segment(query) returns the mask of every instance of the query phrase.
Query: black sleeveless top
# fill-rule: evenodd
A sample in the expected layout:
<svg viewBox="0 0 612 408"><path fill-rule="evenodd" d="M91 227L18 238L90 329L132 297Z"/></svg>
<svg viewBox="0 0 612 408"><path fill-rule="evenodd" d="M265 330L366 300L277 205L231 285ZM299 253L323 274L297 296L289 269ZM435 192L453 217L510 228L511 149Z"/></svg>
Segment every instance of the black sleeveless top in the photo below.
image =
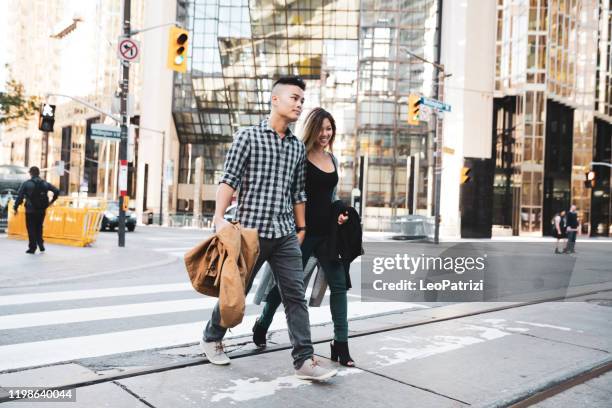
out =
<svg viewBox="0 0 612 408"><path fill-rule="evenodd" d="M306 218L307 234L315 236L328 236L331 224L331 208L333 191L338 183L339 178L335 162L332 158L334 166L334 171L329 173L322 170L308 160L306 168L306 180L305 189L307 198L306 205Z"/></svg>

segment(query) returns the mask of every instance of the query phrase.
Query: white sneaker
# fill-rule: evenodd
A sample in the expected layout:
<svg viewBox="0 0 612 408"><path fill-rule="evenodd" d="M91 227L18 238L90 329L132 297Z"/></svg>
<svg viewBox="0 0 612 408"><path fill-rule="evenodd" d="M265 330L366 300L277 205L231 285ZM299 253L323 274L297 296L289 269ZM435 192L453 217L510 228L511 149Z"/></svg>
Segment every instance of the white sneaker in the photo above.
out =
<svg viewBox="0 0 612 408"><path fill-rule="evenodd" d="M210 363L218 365L225 365L230 364L230 358L225 354L222 341L205 342L204 340L200 340L200 347Z"/></svg>
<svg viewBox="0 0 612 408"><path fill-rule="evenodd" d="M295 374L297 378L308 380L323 381L329 379L337 374L337 369L328 369L321 366L319 364L313 357L312 359L306 360L303 364L299 369L295 370Z"/></svg>

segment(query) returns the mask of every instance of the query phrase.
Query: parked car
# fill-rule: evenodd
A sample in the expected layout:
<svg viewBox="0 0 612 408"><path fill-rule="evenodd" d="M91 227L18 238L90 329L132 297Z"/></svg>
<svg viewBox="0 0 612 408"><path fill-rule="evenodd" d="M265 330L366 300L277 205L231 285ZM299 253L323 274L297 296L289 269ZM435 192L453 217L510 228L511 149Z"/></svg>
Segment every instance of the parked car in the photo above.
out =
<svg viewBox="0 0 612 408"><path fill-rule="evenodd" d="M0 191L6 191L11 190L18 191L21 184L30 178L28 171L28 168L20 166L12 165L0 165Z"/></svg>
<svg viewBox="0 0 612 408"><path fill-rule="evenodd" d="M107 207L104 213L101 226L102 231L108 230L113 231L118 227L119 223L119 203L116 201L111 201L107 203ZM135 230L137 221L136 215L133 211L129 210L126 213L125 223L128 231L132 232Z"/></svg>

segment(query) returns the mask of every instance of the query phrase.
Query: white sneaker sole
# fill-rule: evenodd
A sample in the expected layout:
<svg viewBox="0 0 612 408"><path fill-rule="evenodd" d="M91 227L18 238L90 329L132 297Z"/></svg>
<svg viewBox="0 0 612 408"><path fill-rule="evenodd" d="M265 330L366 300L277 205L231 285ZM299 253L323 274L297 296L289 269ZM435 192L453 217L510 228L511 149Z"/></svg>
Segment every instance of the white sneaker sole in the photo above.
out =
<svg viewBox="0 0 612 408"><path fill-rule="evenodd" d="M220 360L211 359L211 357L207 355L206 351L204 347L204 342L202 339L200 342L200 348L205 356L211 364L220 365L229 365L231 361L226 355L226 359Z"/></svg>
<svg viewBox="0 0 612 408"><path fill-rule="evenodd" d="M321 376L316 377L312 376L295 374L296 377L300 379L306 380L319 381L323 381L333 377L337 375L338 371L335 369Z"/></svg>

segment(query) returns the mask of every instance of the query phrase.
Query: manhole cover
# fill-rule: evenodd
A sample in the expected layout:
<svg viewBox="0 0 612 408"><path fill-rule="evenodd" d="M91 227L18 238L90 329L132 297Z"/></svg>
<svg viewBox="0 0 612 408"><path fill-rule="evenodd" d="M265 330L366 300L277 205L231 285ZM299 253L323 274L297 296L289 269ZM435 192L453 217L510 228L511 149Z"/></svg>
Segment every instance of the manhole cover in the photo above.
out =
<svg viewBox="0 0 612 408"><path fill-rule="evenodd" d="M612 307L612 300L608 299L590 299L586 301L589 303L593 303L602 306Z"/></svg>

